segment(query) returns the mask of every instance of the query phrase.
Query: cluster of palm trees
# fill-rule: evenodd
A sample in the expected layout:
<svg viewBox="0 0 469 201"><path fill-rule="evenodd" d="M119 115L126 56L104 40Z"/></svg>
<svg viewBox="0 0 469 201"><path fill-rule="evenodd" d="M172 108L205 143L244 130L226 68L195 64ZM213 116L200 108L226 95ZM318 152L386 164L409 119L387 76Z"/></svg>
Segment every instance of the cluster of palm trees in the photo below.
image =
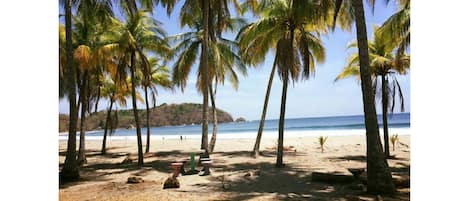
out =
<svg viewBox="0 0 469 201"><path fill-rule="evenodd" d="M283 144L287 91L290 81L294 83L302 79L308 79L314 72L315 66L325 60L325 48L321 41L321 36L333 31L336 25L345 30L350 30L354 21L358 40L349 47L358 47L358 53L351 56L347 65L337 79L359 75L363 97L367 142L368 192L395 192L385 157L389 155L389 145L385 139L386 153L383 152L379 134L375 103L376 91L381 92L386 139L388 134L386 121L388 108L393 112L396 92L402 96L399 84L395 78L395 74L405 74L409 66L409 56L405 54L410 41L410 0L399 0L400 10L380 27L375 29L373 42L368 43L362 0L248 0L241 2L234 0L184 0L179 14L180 24L188 27L191 31L168 37L160 23L151 16L155 6L162 5L170 16L178 0L123 0L119 1L103 0L61 0L64 9L65 25L59 25L60 61L60 96L68 98L70 106L69 133L66 160L60 176L65 179L75 179L79 177L79 164L86 163L83 121L91 113L93 105L96 113L98 102L102 99L108 99L109 103L104 131L102 153L106 154L106 135L115 128L117 115L112 115L114 102L126 106L126 99L131 97L138 144L138 166L144 166L141 127L137 106L137 99L146 104L147 143L145 152L149 152L150 139L149 116L150 110L149 95L155 107L157 87L168 89L179 86L183 92L193 66L198 64L196 87L203 96L203 115L201 148L208 154L214 150L217 130L215 98L218 86L228 80L237 90L239 74L246 75L247 66L255 66L263 61L269 50L276 52L268 84L258 134L253 151L255 157L258 153L272 81L276 70L282 83L281 106L276 167L283 167ZM233 8L239 17L250 11L256 17L256 21L248 24L243 18L231 17ZM209 98L212 109L213 133L210 143L208 139ZM81 118L79 152L76 154L76 133L78 116ZM114 4L123 12L123 19L117 19L113 12ZM238 32L235 40L224 38L224 32ZM172 72L165 64L173 60ZM378 78L381 78L381 90L377 90ZM139 86L144 92L144 99L138 92ZM368 1L373 7L375 1Z"/></svg>

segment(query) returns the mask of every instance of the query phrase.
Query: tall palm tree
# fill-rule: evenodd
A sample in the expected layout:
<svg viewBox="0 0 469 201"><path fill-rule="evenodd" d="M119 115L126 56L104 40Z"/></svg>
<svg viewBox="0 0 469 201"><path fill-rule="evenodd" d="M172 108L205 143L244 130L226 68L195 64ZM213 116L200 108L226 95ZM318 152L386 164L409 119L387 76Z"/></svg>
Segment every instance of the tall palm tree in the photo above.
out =
<svg viewBox="0 0 469 201"><path fill-rule="evenodd" d="M252 154L255 158L259 156L260 150L260 144L265 121L270 94L273 79L275 75L276 66L275 59L273 64L272 69L270 74L265 96L263 108L260 121L257 135ZM262 13L262 9L265 9L265 5L271 2L267 1L261 1L260 4L256 1L246 1L243 7L247 7L250 10L255 14L258 15ZM321 9L311 10L315 15L319 14L320 15L324 14L324 10L331 9L333 5L333 1L326 0L321 2ZM347 29L347 20L349 20L350 16L347 16L345 12L340 12L339 19L339 23L341 27ZM260 62L255 60L258 58L250 58L254 63ZM324 18L323 20L327 22L329 19ZM258 49L258 51L266 51L264 50ZM243 31L238 32L243 34ZM249 27L246 25L245 29ZM309 4L312 2L306 2ZM322 16L325 17L327 16Z"/></svg>
<svg viewBox="0 0 469 201"><path fill-rule="evenodd" d="M148 95L148 88L150 89L154 107L156 106L156 102L157 86L161 87L165 89L172 89L172 83L170 79L169 69L167 66L161 65L159 61L154 57L152 57L148 60L150 68L148 72L143 75L142 85L144 88L145 95L146 113L147 138L146 143L146 148L145 153L148 153L150 148L150 126L149 115L150 113Z"/></svg>
<svg viewBox="0 0 469 201"><path fill-rule="evenodd" d="M215 95L214 91L210 92L211 83L218 84L223 84L226 78L233 84L236 90L238 81L236 70L240 72L244 75L246 74L246 68L237 54L237 42L223 38L220 34L217 28L217 32L214 31L210 32L208 53L209 57L208 72L208 78L209 82L208 89L212 102L212 109L214 132L209 145L208 142L208 129L207 136L203 135L202 145L205 147L205 143L207 143L207 152L212 152L216 141L216 118ZM173 76L173 80L177 86L184 90L189 74L199 55L200 49L203 49L204 32L203 25L203 20L200 7L196 3L185 6L190 1L186 1L180 16L181 22L194 30L186 33L183 33L170 37L171 41L177 42L174 48L174 55L177 58L174 64ZM229 19L224 19L224 25L221 31L229 30L233 31L244 24L244 20L239 18L231 18ZM203 78L202 53L201 60L199 63L197 85L198 90L203 92L204 83ZM217 23L218 17L212 17L209 23L213 29ZM203 127L203 130L208 128ZM191 13L190 17L188 13Z"/></svg>
<svg viewBox="0 0 469 201"><path fill-rule="evenodd" d="M64 165L61 172L61 178L64 180L75 180L79 178L79 171L77 162L76 157L76 130L77 120L76 97L76 91L75 87L76 79L76 70L73 64L72 29L72 13L71 9L72 5L72 0L65 0L65 2L61 1L65 9L65 26L66 48L66 66L67 67L63 68L65 77L68 81L66 82L70 112L69 125L69 131L67 145L67 152L65 160Z"/></svg>
<svg viewBox="0 0 469 201"><path fill-rule="evenodd" d="M327 25L326 17L331 7L327 5L328 1L300 3L292 0L286 0L284 1L262 1L260 4L261 17L258 21L243 28L240 32L238 37L240 42L241 55L248 64L256 64L262 61L269 49L275 49L274 68L276 67L283 85L282 90L281 105L281 109L279 121L279 130L276 167L283 167L283 146L284 130L285 110L288 84L290 80L294 83L301 77L306 80L313 72L317 62L323 62L325 58L325 51L320 40L320 32L325 32ZM312 16L310 13L316 13Z"/></svg>
<svg viewBox="0 0 469 201"><path fill-rule="evenodd" d="M132 0L121 0L120 3L121 8L127 13L128 17L132 18L132 16L138 15L139 11L138 4L140 5L141 9L145 9L145 10L152 14L153 10L156 5L160 4L167 9L168 16L170 15L177 1L178 0L138 0L140 1ZM151 84L147 83L147 85L142 85L144 86L146 102L146 110L147 116L146 114L147 124L147 136L146 153L150 152L149 151L150 136L149 117L149 107L148 102L147 89ZM144 82L147 82L151 79L149 75L151 66L146 58L147 57L143 57L143 64L142 62L144 68L142 68L144 76L145 77ZM160 49L164 49L164 51L159 53L168 53L169 47L164 41L157 37L155 41L156 42L165 47ZM138 118L136 112L136 108L134 108L134 115L137 120ZM159 33L164 36L164 32L160 29ZM137 136L140 131L138 127L137 129ZM153 98L155 101L154 93L153 94ZM138 148L140 149L141 144ZM170 56L169 54L165 56Z"/></svg>
<svg viewBox="0 0 469 201"><path fill-rule="evenodd" d="M406 74L408 69L410 68L410 57L407 55L402 55L395 53L392 44L387 41L380 32L378 32L377 27L374 27L374 36L372 41L368 44L370 56L370 66L372 74L373 92L378 99L378 97L376 92L381 93L381 99L383 115L382 114L384 137L384 152L386 157L390 158L389 145L389 134L387 121L388 111L393 112L395 104L396 95L399 95L400 101L401 111L404 111L404 99L400 85L396 77L396 74ZM337 76L336 81L347 77L354 76L359 78L360 74L359 59L359 55L355 53L350 56L348 64L344 68L341 73ZM357 43L355 42L349 45L349 48L357 48ZM380 88L377 87L378 83L382 84ZM377 82L379 77L382 82Z"/></svg>
<svg viewBox="0 0 469 201"><path fill-rule="evenodd" d="M78 157L78 163L81 164L86 163L85 146L85 130L84 125L86 121L86 112L90 110L89 106L91 93L92 89L97 88L90 81L91 77L95 76L99 77L99 75L92 74L100 63L101 57L100 59L99 49L104 47L108 41L104 41L102 36L106 31L107 25L113 14L110 1L105 1L85 0L79 2L77 6L77 15L74 19L75 31L75 35L77 46L74 52L74 58L77 63L80 70L79 73L82 81L78 84L79 89L81 109L80 134L80 141Z"/></svg>
<svg viewBox="0 0 469 201"><path fill-rule="evenodd" d="M132 104L136 127L138 148L138 165L143 167L143 155L140 120L137 109L136 88L137 82L136 78L139 70L142 71L148 71L149 67L148 59L144 51L149 51L155 53L163 53L169 51L168 47L162 44L163 38L166 33L161 28L158 22L149 16L147 11L142 10L135 13L128 11L126 13L126 20L120 32L119 41L119 49L123 52L122 57L121 67L128 67L130 72L132 95Z"/></svg>
<svg viewBox="0 0 469 201"><path fill-rule="evenodd" d="M371 79L371 73L368 46L366 23L364 13L364 9L362 0L335 0L334 24L343 3L346 2L345 5L350 5L347 1L351 1L350 11L353 15L355 20L356 32L358 45L361 86L365 120L367 151L367 191L371 193L394 193L395 189L390 171L383 152L382 145L379 139L379 130L375 106L374 101L374 97ZM369 0L373 7L375 0Z"/></svg>
<svg viewBox="0 0 469 201"><path fill-rule="evenodd" d="M201 74L202 86L201 90L203 95L203 111L202 118L203 116L202 128L202 132L201 149L205 150L206 153L208 153L208 97L209 99L208 92L208 87L209 83L208 74L209 72L208 67L209 63L208 59L209 35L209 20L210 4L210 0L203 0L202 8L203 18L203 37L202 41L201 60Z"/></svg>

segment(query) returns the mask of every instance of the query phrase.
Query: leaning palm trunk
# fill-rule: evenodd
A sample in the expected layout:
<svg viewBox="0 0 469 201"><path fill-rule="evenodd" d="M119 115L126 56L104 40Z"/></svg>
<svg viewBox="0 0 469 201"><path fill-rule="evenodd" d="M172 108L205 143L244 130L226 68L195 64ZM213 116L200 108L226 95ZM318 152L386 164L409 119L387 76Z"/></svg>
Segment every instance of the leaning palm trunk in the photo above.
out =
<svg viewBox="0 0 469 201"><path fill-rule="evenodd" d="M287 93L288 85L288 76L286 72L284 72L283 83L281 102L281 107L279 123L279 131L277 153L276 167L282 167L284 166L283 161L283 146L284 130L285 110Z"/></svg>
<svg viewBox="0 0 469 201"><path fill-rule="evenodd" d="M145 153L149 153L150 145L150 132L149 115L150 111L149 110L149 105L147 91L147 86L144 87L145 95L146 111L146 121L147 131L146 148Z"/></svg>
<svg viewBox="0 0 469 201"><path fill-rule="evenodd" d="M106 121L104 129L104 132L102 145L101 154L106 154L106 146L107 132L109 127L111 115L113 104L114 103L113 99L114 93L112 93L110 100L110 104L109 108L107 112Z"/></svg>
<svg viewBox="0 0 469 201"><path fill-rule="evenodd" d="M356 20L357 39L358 43L359 57L361 85L365 119L367 150L367 191L370 193L394 193L395 189L389 168L386 162L379 137L379 130L374 102L374 98L371 81L371 73L369 60L368 47L365 19L362 0L352 0L352 4Z"/></svg>
<svg viewBox="0 0 469 201"><path fill-rule="evenodd" d="M213 86L209 85L210 99L211 99L212 109L213 127L212 135L209 146L209 152L212 153L214 149L216 141L217 131L217 115L215 101L215 97L213 92L212 87Z"/></svg>
<svg viewBox="0 0 469 201"><path fill-rule="evenodd" d="M131 60L131 67L130 71L131 73L131 80L132 84L131 88L132 100L133 111L135 120L137 134L138 152L138 166L142 167L144 163L143 158L143 151L142 144L141 131L139 117L137 109L136 96L136 87L135 72L136 68L135 63L135 51L132 51Z"/></svg>
<svg viewBox="0 0 469 201"><path fill-rule="evenodd" d="M388 158L390 157L389 146L389 136L388 131L387 114L388 98L386 81L386 77L385 75L381 75L382 85L382 118L383 122L384 140L384 149L385 157Z"/></svg>
<svg viewBox="0 0 469 201"><path fill-rule="evenodd" d="M61 173L61 178L64 180L75 180L79 178L79 172L77 163L76 158L76 134L77 120L76 97L76 91L75 87L76 79L76 70L73 65L72 38L72 27L71 0L66 0L65 5L65 16L66 38L66 50L67 68L68 68L66 76L68 80L67 85L70 112L69 125L69 131L67 145L67 150L66 157L64 162L64 166Z"/></svg>
<svg viewBox="0 0 469 201"><path fill-rule="evenodd" d="M85 164L87 162L86 158L85 149L85 130L84 126L86 119L87 99L87 87L88 73L85 69L82 80L82 86L80 90L81 108L80 133L79 150L78 154L78 158L77 160L79 165Z"/></svg>
<svg viewBox="0 0 469 201"><path fill-rule="evenodd" d="M203 29L202 52L202 77L203 107L203 111L202 118L203 116L202 129L202 136L201 149L205 150L206 154L208 151L208 84L209 86L208 77L209 72L208 69L208 54L209 30L208 22L209 8L210 8L209 4L209 0L203 0Z"/></svg>
<svg viewBox="0 0 469 201"><path fill-rule="evenodd" d="M263 109L261 118L257 135L256 140L253 151L253 155L256 159L259 155L260 143L262 135L265 119L268 105L273 78L275 74L275 59L273 64L271 73L270 74L269 80L265 97Z"/></svg>

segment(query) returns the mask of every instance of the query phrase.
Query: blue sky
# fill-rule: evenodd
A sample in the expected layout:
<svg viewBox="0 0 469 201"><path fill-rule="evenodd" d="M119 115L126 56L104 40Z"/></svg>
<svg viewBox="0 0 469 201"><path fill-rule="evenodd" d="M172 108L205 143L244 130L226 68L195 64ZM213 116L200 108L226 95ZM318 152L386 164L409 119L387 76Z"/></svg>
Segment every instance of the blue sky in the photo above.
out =
<svg viewBox="0 0 469 201"><path fill-rule="evenodd" d="M334 83L334 79L344 66L348 56L357 50L347 50L346 45L351 41L355 40L355 30L353 25L352 32L344 32L338 29L334 32L322 37L323 43L326 49L326 62L317 66L315 76L305 81L301 81L289 86L286 109L286 118L292 118L326 116L363 114L361 91L359 83L355 78L348 78ZM228 82L218 88L216 99L217 107L232 114L234 118L241 117L251 120L260 119L265 93L273 60L272 51L266 57L264 63L249 69L246 77L240 76L239 88L236 92ZM202 96L195 90L195 70L191 74L184 94L180 90L170 91L159 90L156 104L169 103L182 103L187 102L202 103ZM393 0L387 6L381 1L377 1L374 14L371 13L371 8L366 4L365 11L369 41L372 33L372 25L380 25L397 10ZM181 2L179 3L170 17L166 16L166 11L159 6L156 10L154 17L163 23L164 29L171 35L187 31L187 28L181 29L178 19L178 14ZM267 119L279 119L282 85L276 74L273 83L267 115ZM410 72L406 75L397 77L404 92L406 113L410 111ZM59 101L59 113L68 113L68 102L66 98ZM108 105L108 101L100 101L99 110L105 109ZM224 37L232 38L235 34L228 34ZM144 108L144 104L139 103L138 108ZM131 108L131 101L128 101L127 108ZM377 106L377 112L381 114L381 109ZM248 21L255 20L249 17Z"/></svg>

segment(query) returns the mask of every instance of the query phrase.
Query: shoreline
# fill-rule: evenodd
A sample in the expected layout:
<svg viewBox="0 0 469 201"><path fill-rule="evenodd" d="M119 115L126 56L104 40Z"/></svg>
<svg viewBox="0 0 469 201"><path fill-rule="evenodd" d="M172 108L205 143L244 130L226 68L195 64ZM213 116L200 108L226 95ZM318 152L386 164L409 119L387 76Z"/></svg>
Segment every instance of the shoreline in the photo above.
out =
<svg viewBox="0 0 469 201"><path fill-rule="evenodd" d="M286 130L284 136L285 138L308 137L331 136L364 136L366 132L365 129L336 129L334 130ZM255 132L249 131L251 132L237 132L217 133L217 139L255 139L257 136L257 131ZM181 134L183 133L175 135L155 134L151 134L151 138L156 140L171 139L180 139L180 136L183 136L183 139L201 139L201 134ZM409 128L389 128L390 135L397 134L400 136L409 136L411 129ZM116 141L121 140L136 140L136 135L109 135L107 140L112 140ZM264 131L262 137L268 139L276 139L278 136L278 131ZM94 141L95 140L102 140L104 136L89 135L87 134L98 133L96 132L86 132L86 140ZM65 141L68 139L68 135L59 135L59 141ZM380 127L380 134L381 136L384 130ZM147 135L146 134L142 134L142 138ZM77 132L77 139L79 139L79 135ZM209 138L211 137L211 133L209 133Z"/></svg>

